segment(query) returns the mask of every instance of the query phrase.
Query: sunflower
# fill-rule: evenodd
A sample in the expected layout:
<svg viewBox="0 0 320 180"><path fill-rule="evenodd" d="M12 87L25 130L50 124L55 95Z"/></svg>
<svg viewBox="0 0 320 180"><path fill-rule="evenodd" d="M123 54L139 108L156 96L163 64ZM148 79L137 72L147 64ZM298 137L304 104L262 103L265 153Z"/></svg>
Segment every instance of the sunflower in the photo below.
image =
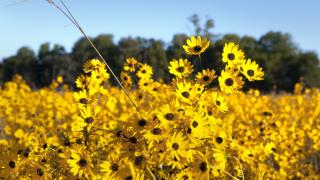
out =
<svg viewBox="0 0 320 180"><path fill-rule="evenodd" d="M125 88L130 89L132 85L132 80L131 76L127 73L125 72L121 72L120 76L121 82Z"/></svg>
<svg viewBox="0 0 320 180"><path fill-rule="evenodd" d="M82 75L78 76L75 83L76 83L76 87L81 88L79 89L83 89L87 87L90 81L90 77Z"/></svg>
<svg viewBox="0 0 320 180"><path fill-rule="evenodd" d="M190 169L191 168L187 168L181 171L175 175L175 179L180 180L193 180L193 175Z"/></svg>
<svg viewBox="0 0 320 180"><path fill-rule="evenodd" d="M226 131L219 129L217 129L214 133L214 134L211 141L212 141L212 145L213 143L217 149L221 149L221 150L225 149L225 148L230 146L230 142L231 142L227 135Z"/></svg>
<svg viewBox="0 0 320 180"><path fill-rule="evenodd" d="M83 89L83 90L74 93L73 96L75 100L79 106L84 106L88 104L89 102L88 94L86 90L87 89Z"/></svg>
<svg viewBox="0 0 320 180"><path fill-rule="evenodd" d="M88 126L88 130L90 130L91 126L95 123L97 119L96 120L97 115L100 111L100 107L98 106L94 107L96 108L90 106L86 106L88 107L85 107L80 110L80 114L81 114L79 117L80 121L78 122L80 123L82 127Z"/></svg>
<svg viewBox="0 0 320 180"><path fill-rule="evenodd" d="M150 90L151 88L150 92L153 97L158 98L160 96L163 89L162 88L162 84L158 82L153 81L155 82L151 83Z"/></svg>
<svg viewBox="0 0 320 180"><path fill-rule="evenodd" d="M215 149L213 149L212 152L212 156L214 159L214 164L215 164L212 168L212 172L215 177L217 176L221 176L222 173L224 173L228 164L226 163L228 163L227 158L227 153L223 151Z"/></svg>
<svg viewBox="0 0 320 180"><path fill-rule="evenodd" d="M172 59L174 60L170 61L169 72L174 75L178 77L179 78L186 77L190 75L193 71L193 65L186 59L178 59L180 60Z"/></svg>
<svg viewBox="0 0 320 180"><path fill-rule="evenodd" d="M100 168L101 166L101 171L104 175L105 178L114 179L118 176L121 176L121 172L123 172L119 170L122 169L124 165L123 160L121 160L119 155L118 154L113 152L114 153L109 154L107 158L107 160L102 163L101 162Z"/></svg>
<svg viewBox="0 0 320 180"><path fill-rule="evenodd" d="M193 101L196 95L196 94L193 87L192 88L192 84L188 82L178 82L177 85L176 96L183 102L188 104L192 104Z"/></svg>
<svg viewBox="0 0 320 180"><path fill-rule="evenodd" d="M209 122L208 120L202 112L197 112L193 110L195 109L191 109L187 111L186 112L186 116L190 117L189 120L189 125L186 131L188 134L190 136L201 139L205 138L209 138L210 136L209 129L209 125L208 127Z"/></svg>
<svg viewBox="0 0 320 180"><path fill-rule="evenodd" d="M14 179L19 175L20 161L19 163L18 157L15 151L17 150L13 149L6 149L8 150L2 149L2 151L0 155L0 177L3 176Z"/></svg>
<svg viewBox="0 0 320 180"><path fill-rule="evenodd" d="M187 45L183 45L183 47L186 53L190 55L199 55L203 53L209 46L210 45L210 41L207 40L205 36L203 39L199 36L197 38L193 36L191 36L191 38L186 40Z"/></svg>
<svg viewBox="0 0 320 180"><path fill-rule="evenodd" d="M131 57L132 58L128 58L127 57L126 62L123 67L124 71L135 72L136 70L136 68L138 64L138 62L135 58Z"/></svg>
<svg viewBox="0 0 320 180"><path fill-rule="evenodd" d="M144 79L140 79L138 85L139 85L139 89L140 89L145 92L145 91L149 91L148 92L152 90L152 85L154 81L152 79L146 78L142 78Z"/></svg>
<svg viewBox="0 0 320 180"><path fill-rule="evenodd" d="M236 72L234 68L229 68L225 70L222 70L221 75L218 79L221 90L227 93L234 93L241 89L244 83L241 76L239 76L239 72L237 70Z"/></svg>
<svg viewBox="0 0 320 180"><path fill-rule="evenodd" d="M253 161L254 161L256 154L256 150L252 148L247 148L249 149L245 149L242 153L241 155L241 159L245 162L249 163Z"/></svg>
<svg viewBox="0 0 320 180"><path fill-rule="evenodd" d="M160 125L156 125L148 130L144 135L144 136L147 141L149 145L147 146L151 147L155 146L158 143L162 141L164 142L165 138L166 140L168 135L168 130L166 126L159 124Z"/></svg>
<svg viewBox="0 0 320 180"><path fill-rule="evenodd" d="M95 70L100 70L104 71L105 65L105 64L98 59L93 59L88 61L84 64L83 69L85 73L87 73L91 72Z"/></svg>
<svg viewBox="0 0 320 180"><path fill-rule="evenodd" d="M164 125L175 123L173 122L179 119L179 115L180 115L173 104L165 104L167 105L163 105L160 109L159 107L159 110L157 114L158 119L160 120L162 124L166 124Z"/></svg>
<svg viewBox="0 0 320 180"><path fill-rule="evenodd" d="M141 79L150 79L153 73L152 67L146 64L143 64L140 68L136 75Z"/></svg>
<svg viewBox="0 0 320 180"><path fill-rule="evenodd" d="M103 82L107 81L110 77L109 73L108 73L104 70L95 70L91 72L91 79L90 83L94 82L100 84Z"/></svg>
<svg viewBox="0 0 320 180"><path fill-rule="evenodd" d="M276 152L276 146L274 142L268 142L265 146L265 151L268 155L273 154L277 153Z"/></svg>
<svg viewBox="0 0 320 180"><path fill-rule="evenodd" d="M228 63L228 67L236 67L236 68L243 63L243 60L245 56L243 51L240 50L238 45L236 45L232 42L230 43L225 43L223 50L222 57L222 61L226 63Z"/></svg>
<svg viewBox="0 0 320 180"><path fill-rule="evenodd" d="M243 176L241 166L240 165L236 165L233 169L233 172L234 176L242 178L241 177Z"/></svg>
<svg viewBox="0 0 320 180"><path fill-rule="evenodd" d="M219 110L220 111L224 113L228 111L228 106L223 96L219 95L217 92L213 92L212 95L212 99L215 105Z"/></svg>
<svg viewBox="0 0 320 180"><path fill-rule="evenodd" d="M208 70L203 70L203 71L198 73L196 76L198 82L203 85L208 85L218 76L215 76L215 71L213 70L206 69Z"/></svg>
<svg viewBox="0 0 320 180"><path fill-rule="evenodd" d="M187 153L188 145L186 140L180 132L176 133L172 136L170 136L166 144L166 151L169 155L170 157L175 158L179 161L181 157L186 158L187 158Z"/></svg>
<svg viewBox="0 0 320 180"><path fill-rule="evenodd" d="M46 168L38 165L32 165L30 169L27 170L32 172L31 173L31 175L30 173L32 179L37 180L47 180L52 179L52 174L46 171Z"/></svg>
<svg viewBox="0 0 320 180"><path fill-rule="evenodd" d="M193 173L194 177L194 179L200 179L209 180L209 177L211 166L209 163L207 158L203 153L199 152L198 151L195 161L192 162L190 166L191 166L191 172Z"/></svg>
<svg viewBox="0 0 320 180"><path fill-rule="evenodd" d="M84 147L78 146L77 148L73 149L71 149L72 154L71 155L72 158L68 160L67 161L71 169L70 170L70 171L73 175L78 176L81 178L84 177L88 179L93 176L92 168L93 168L92 160L91 159L90 154Z"/></svg>
<svg viewBox="0 0 320 180"><path fill-rule="evenodd" d="M259 80L263 80L264 74L263 70L262 69L255 61L251 61L251 59L248 59L245 64L241 66L241 71L244 76L250 81Z"/></svg>

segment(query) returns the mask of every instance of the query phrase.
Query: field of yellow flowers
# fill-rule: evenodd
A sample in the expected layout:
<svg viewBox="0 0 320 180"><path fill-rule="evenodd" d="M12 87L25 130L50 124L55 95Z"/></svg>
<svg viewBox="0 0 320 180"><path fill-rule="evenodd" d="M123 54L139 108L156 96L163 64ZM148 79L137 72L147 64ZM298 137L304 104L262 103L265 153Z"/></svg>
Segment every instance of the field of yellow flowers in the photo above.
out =
<svg viewBox="0 0 320 180"><path fill-rule="evenodd" d="M134 58L128 58L123 67L120 79L125 90L112 86L108 82L110 75L106 70L106 64L97 59L93 59L84 64L84 74L77 77L76 84L78 91L74 92L64 85L61 77L55 79L50 87L32 91L20 76L16 76L12 81L4 84L0 92L0 179L161 179L300 179L320 179L320 91L315 89L304 89L300 84L296 85L294 93L279 95L263 95L257 90L251 90L245 93L240 90L245 83L263 79L264 75L263 69L254 61L246 57L243 51L235 43L226 43L221 58L225 65L224 71L218 73L213 69L204 69L195 66L186 59L173 59L167 69L173 77L170 85L152 79L153 70L149 65L141 63ZM211 43L204 38L191 36L183 47L187 54L197 57L202 62L201 55Z"/></svg>

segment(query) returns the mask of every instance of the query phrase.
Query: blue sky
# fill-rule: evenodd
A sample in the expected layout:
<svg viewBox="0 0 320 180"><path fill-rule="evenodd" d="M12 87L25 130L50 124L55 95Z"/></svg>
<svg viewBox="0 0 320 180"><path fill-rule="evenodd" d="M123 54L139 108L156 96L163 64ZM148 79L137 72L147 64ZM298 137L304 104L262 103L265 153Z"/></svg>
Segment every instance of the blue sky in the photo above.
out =
<svg viewBox="0 0 320 180"><path fill-rule="evenodd" d="M320 54L320 0L270 0L266 1L258 0L244 0L240 1L232 0L227 1L219 0L130 0L64 0L86 31L89 36L95 36L102 33L113 33L116 41L121 37L134 36L151 37L164 40L165 42L169 42L174 34L179 33L192 34L192 26L188 23L187 18L196 13L205 19L206 15L215 20L216 27L212 32L221 34L232 33L236 33L240 35L250 35L255 37L259 37L267 32L271 30L291 33L294 40L301 49L306 50L312 50ZM0 59L7 56L13 55L20 46L28 46L37 51L40 44L46 42L63 44L69 51L73 44L81 35L57 10L53 8L43 0L25 0L25 2L12 6L9 5L24 0L0 0L0 20L1 24L0 33Z"/></svg>

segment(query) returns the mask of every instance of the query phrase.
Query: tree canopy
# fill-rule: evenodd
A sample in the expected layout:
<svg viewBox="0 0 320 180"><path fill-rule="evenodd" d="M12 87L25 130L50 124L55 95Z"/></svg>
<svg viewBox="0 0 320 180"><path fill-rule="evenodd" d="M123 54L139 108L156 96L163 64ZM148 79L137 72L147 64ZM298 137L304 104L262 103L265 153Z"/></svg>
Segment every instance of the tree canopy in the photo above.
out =
<svg viewBox="0 0 320 180"><path fill-rule="evenodd" d="M319 58L315 52L309 51L303 51L294 43L290 34L286 33L270 31L257 39L250 36L240 36L236 34L226 34L221 36L211 33L211 29L215 26L213 19L208 19L202 28L198 15L194 15L189 19L194 28L195 35L205 36L212 41L211 45L202 56L204 68L213 68L216 70L220 70L222 66L220 59L224 44L227 42L234 42L240 45L246 55L259 63L263 68L265 72L265 80L252 84L248 88L257 88L264 91L269 91L273 90L282 91L291 91L297 82L302 82L308 87L320 87L320 71ZM37 53L27 47L22 47L17 50L16 54L3 59L0 63L0 82L2 83L11 79L14 74L20 74L32 87L37 88L49 85L52 80L59 76L63 76L67 84L74 86L74 81L77 75L81 74L82 65L86 60L98 57L85 38L81 38L73 44L72 52L66 52L65 48L61 45L55 44L52 46L48 43L43 43L40 47ZM118 42L114 42L113 35L109 34L104 34L91 38L93 42L114 71L119 75L126 58L134 57L143 62L150 64L154 69L154 78L167 81L168 73L167 67L170 60L181 57L196 61L193 57L186 55L182 47L189 36L186 34L175 34L170 42L166 43L161 40L151 38L135 37L123 37Z"/></svg>

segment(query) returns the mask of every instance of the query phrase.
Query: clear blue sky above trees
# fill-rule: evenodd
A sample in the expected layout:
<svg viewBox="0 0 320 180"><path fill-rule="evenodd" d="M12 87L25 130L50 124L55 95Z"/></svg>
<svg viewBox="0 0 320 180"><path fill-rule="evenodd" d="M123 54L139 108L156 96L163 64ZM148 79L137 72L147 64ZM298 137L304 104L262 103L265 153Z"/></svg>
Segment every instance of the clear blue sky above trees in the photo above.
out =
<svg viewBox="0 0 320 180"><path fill-rule="evenodd" d="M216 28L212 30L217 34L234 33L241 35L250 35L258 37L270 30L288 32L292 34L294 40L301 49L306 50L313 50L320 54L320 37L318 33L320 32L320 1L316 0L308 0L304 1L298 0L276 0L260 1L256 0L234 1L202 0L193 1L189 0L163 0L159 1L141 0L102 0L64 0L90 36L94 36L104 33L109 33L114 34L116 40L122 37L131 36L153 37L159 39L169 42L174 34L179 33L183 33L192 34L192 26L188 23L187 18L193 14L197 14L205 20L206 15L215 20ZM36 50L42 42L58 43L64 46L69 50L75 41L80 38L80 33L55 9L50 6L43 0L27 0L16 5L11 5L22 0L0 0L0 20L1 24L0 33L0 60L4 57L14 54L19 47L24 46L28 46Z"/></svg>

